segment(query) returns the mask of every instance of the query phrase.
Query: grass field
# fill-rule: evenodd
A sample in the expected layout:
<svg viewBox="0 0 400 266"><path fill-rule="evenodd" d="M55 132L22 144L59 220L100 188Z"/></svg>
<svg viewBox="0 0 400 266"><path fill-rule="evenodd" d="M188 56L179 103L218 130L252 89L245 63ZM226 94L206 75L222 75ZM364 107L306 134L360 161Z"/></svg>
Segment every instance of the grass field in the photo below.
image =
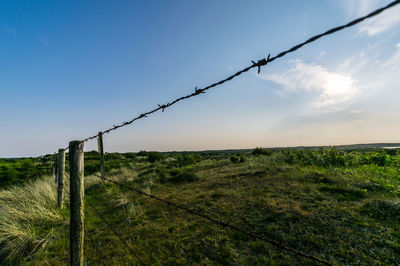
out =
<svg viewBox="0 0 400 266"><path fill-rule="evenodd" d="M327 260L334 264L374 265L378 264L395 265L400 263L400 158L398 150L380 151L340 151L336 149L307 150L273 150L257 149L252 152L150 153L106 154L107 177L192 209L198 212L232 224L247 231L276 240L292 248ZM94 175L98 170L98 153L85 153L85 196L111 224L136 253L146 264L161 265L292 265L296 264L313 265L313 261L299 257L262 241L211 223L201 218L148 198L122 187L101 180ZM40 179L12 187L8 187L0 191L0 257L6 265L64 265L68 262L69 246L68 240L69 210L68 199L63 209L56 209L56 190L53 177L45 176ZM85 210L86 220L85 257L88 265L121 265L138 264L137 260L87 204Z"/></svg>

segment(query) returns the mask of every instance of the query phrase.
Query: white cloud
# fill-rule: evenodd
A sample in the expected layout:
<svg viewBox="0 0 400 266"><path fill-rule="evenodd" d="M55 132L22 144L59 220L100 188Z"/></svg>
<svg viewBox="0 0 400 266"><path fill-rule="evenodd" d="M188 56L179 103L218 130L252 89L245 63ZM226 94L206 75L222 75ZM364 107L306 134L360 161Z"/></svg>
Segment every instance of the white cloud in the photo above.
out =
<svg viewBox="0 0 400 266"><path fill-rule="evenodd" d="M383 12L379 15L370 19L366 20L362 25L359 30L359 33L364 34L371 36L379 34L388 30L400 23L400 6L396 6L392 8Z"/></svg>
<svg viewBox="0 0 400 266"><path fill-rule="evenodd" d="M382 1L372 0L342 0L342 4L343 4L346 10L348 16L361 16L365 15L370 12L382 3Z"/></svg>
<svg viewBox="0 0 400 266"><path fill-rule="evenodd" d="M384 11L380 14L372 18L370 18L361 23L358 29L358 34L372 36L379 34L388 30L392 28L396 25L400 23L400 6L398 5ZM342 0L342 3L349 18L353 18L357 17L364 16L378 8L384 6L388 4L388 1L376 0Z"/></svg>
<svg viewBox="0 0 400 266"><path fill-rule="evenodd" d="M329 108L334 110L338 110L342 107L341 104L349 101L355 97L360 93L360 89L355 85L356 81L350 76L328 71L326 68L320 65L312 64L307 64L300 60L296 60L291 63L291 68L287 71L282 73L261 75L261 79L266 79L281 85L284 92L292 92L296 91L315 92L319 95L313 100L312 109L320 110Z"/></svg>

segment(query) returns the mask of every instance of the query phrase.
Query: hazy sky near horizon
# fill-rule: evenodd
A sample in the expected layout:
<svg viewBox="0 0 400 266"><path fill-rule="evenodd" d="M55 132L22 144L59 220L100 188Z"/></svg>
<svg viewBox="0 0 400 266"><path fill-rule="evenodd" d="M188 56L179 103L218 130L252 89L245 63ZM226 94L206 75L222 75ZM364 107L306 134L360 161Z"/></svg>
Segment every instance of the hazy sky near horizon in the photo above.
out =
<svg viewBox="0 0 400 266"><path fill-rule="evenodd" d="M0 157L30 156L51 153L67 145L70 140L82 139L176 98L213 83L263 57L272 56L314 35L363 15L390 2L381 0L269 1L101 1L6 1L0 1ZM354 27L324 38L262 68L260 75L253 70L225 84L126 127L104 136L105 151L172 150L195 150L310 145L326 145L380 142L400 142L400 5ZM86 143L86 150L96 149L96 140Z"/></svg>

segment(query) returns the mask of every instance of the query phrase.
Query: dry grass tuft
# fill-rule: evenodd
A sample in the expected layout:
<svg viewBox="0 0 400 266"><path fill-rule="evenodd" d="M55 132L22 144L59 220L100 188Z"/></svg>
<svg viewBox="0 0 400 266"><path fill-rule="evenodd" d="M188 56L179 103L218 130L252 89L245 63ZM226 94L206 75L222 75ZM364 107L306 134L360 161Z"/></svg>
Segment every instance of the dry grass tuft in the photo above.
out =
<svg viewBox="0 0 400 266"><path fill-rule="evenodd" d="M4 258L10 261L19 257L28 257L35 253L43 251L53 239L57 237L57 233L61 230L66 230L68 223L68 218L65 212L65 206L62 210L57 207L57 192L56 187L52 178L47 177L42 179L30 182L22 186L15 186L0 191L0 258ZM64 187L68 187L67 183Z"/></svg>

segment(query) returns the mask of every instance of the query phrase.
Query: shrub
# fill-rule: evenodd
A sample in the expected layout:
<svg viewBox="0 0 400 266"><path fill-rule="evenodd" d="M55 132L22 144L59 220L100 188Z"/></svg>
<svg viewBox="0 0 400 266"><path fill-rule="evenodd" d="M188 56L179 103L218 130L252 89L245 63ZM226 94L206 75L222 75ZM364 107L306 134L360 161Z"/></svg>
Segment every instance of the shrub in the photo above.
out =
<svg viewBox="0 0 400 266"><path fill-rule="evenodd" d="M106 160L119 160L123 159L122 155L118 153L114 152L115 153L105 153L104 158ZM96 157L99 158L99 156Z"/></svg>
<svg viewBox="0 0 400 266"><path fill-rule="evenodd" d="M376 159L380 156L372 156L356 152L352 152L342 151L337 149L335 147L331 148L322 148L318 150L314 151L310 149L292 150L287 149L282 151L282 156L284 161L288 163L298 163L302 165L312 165L326 167L334 166L337 167L344 167L355 166L365 164L371 164L374 160L380 162L380 164L384 164L384 159L390 161L390 158L382 158Z"/></svg>
<svg viewBox="0 0 400 266"><path fill-rule="evenodd" d="M244 155L243 154L239 154L237 155L233 155L230 157L230 161L233 163L242 163L246 161L246 159Z"/></svg>
<svg viewBox="0 0 400 266"><path fill-rule="evenodd" d="M240 159L239 156L235 155L233 155L230 157L230 161L233 163L239 163Z"/></svg>
<svg viewBox="0 0 400 266"><path fill-rule="evenodd" d="M198 181L199 179L198 175L191 169L189 168L174 168L170 170L168 170L165 168L159 168L156 170L158 177L158 181L161 183L184 183Z"/></svg>
<svg viewBox="0 0 400 266"><path fill-rule="evenodd" d="M100 163L97 159L96 161L92 160L85 160L84 173L86 175L91 175L95 173L100 171Z"/></svg>
<svg viewBox="0 0 400 266"><path fill-rule="evenodd" d="M5 186L22 183L26 181L36 179L40 177L44 174L51 174L51 168L50 164L43 165L39 164L33 162L33 159L17 159L15 160L4 160L0 161L0 186Z"/></svg>
<svg viewBox="0 0 400 266"><path fill-rule="evenodd" d="M400 149L396 148L397 149L384 149L384 150L387 154L392 156L399 155L400 155Z"/></svg>
<svg viewBox="0 0 400 266"><path fill-rule="evenodd" d="M164 160L165 157L162 153L158 152L148 152L147 155L148 158L147 158L149 162L153 163L157 161L160 161Z"/></svg>
<svg viewBox="0 0 400 266"><path fill-rule="evenodd" d="M129 159L134 160L136 158L136 154L135 154L132 152L126 152L128 153L124 153L126 159Z"/></svg>
<svg viewBox="0 0 400 266"><path fill-rule="evenodd" d="M202 160L202 156L198 154L179 154L176 156L176 160L175 164L176 166L181 167L189 165L194 164L201 161Z"/></svg>
<svg viewBox="0 0 400 266"><path fill-rule="evenodd" d="M143 151L139 151L137 154L137 156L147 156L148 154L148 152L141 150Z"/></svg>
<svg viewBox="0 0 400 266"><path fill-rule="evenodd" d="M99 158L99 156L100 156L98 152L93 150L94 151L89 151L84 153L84 154L85 159L92 158L90 159Z"/></svg>
<svg viewBox="0 0 400 266"><path fill-rule="evenodd" d="M255 148L252 153L252 154L256 156L263 155L268 156L272 155L273 152L270 150L262 148Z"/></svg>
<svg viewBox="0 0 400 266"><path fill-rule="evenodd" d="M373 201L365 203L362 208L362 211L370 216L371 216L378 219L393 219L400 218L400 201L377 200L373 200Z"/></svg>
<svg viewBox="0 0 400 266"><path fill-rule="evenodd" d="M371 162L379 166L386 166L390 165L391 161L390 155L387 155L385 151L380 152L382 153L376 153L371 156Z"/></svg>
<svg viewBox="0 0 400 266"><path fill-rule="evenodd" d="M199 177L191 170L187 169L175 168L176 169L172 169L169 173L170 177L169 177L168 181L172 183L180 183L193 182L199 180Z"/></svg>

